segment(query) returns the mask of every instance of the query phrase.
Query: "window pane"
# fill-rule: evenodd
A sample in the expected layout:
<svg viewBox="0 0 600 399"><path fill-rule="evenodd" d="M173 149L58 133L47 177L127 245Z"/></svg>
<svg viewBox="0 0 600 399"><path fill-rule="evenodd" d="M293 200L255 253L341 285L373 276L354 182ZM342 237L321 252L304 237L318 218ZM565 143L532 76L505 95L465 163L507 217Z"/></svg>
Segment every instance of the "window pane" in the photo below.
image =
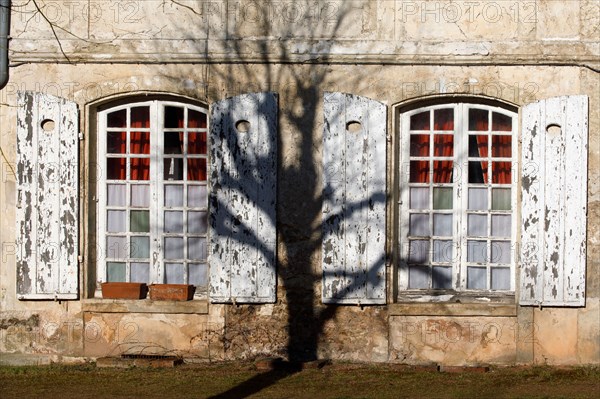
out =
<svg viewBox="0 0 600 399"><path fill-rule="evenodd" d="M187 199L188 203L188 207L203 207L203 208L207 207L207 187L204 185L192 185L188 187L188 197Z"/></svg>
<svg viewBox="0 0 600 399"><path fill-rule="evenodd" d="M430 152L430 135L410 135L410 156L420 156L425 157L429 156Z"/></svg>
<svg viewBox="0 0 600 399"><path fill-rule="evenodd" d="M470 188L468 192L468 210L488 210L488 190L479 188Z"/></svg>
<svg viewBox="0 0 600 399"><path fill-rule="evenodd" d="M183 185L174 185L168 184L170 185L165 185L165 206L172 207L179 207L183 206Z"/></svg>
<svg viewBox="0 0 600 399"><path fill-rule="evenodd" d="M107 158L107 179L112 180L126 180L126 158Z"/></svg>
<svg viewBox="0 0 600 399"><path fill-rule="evenodd" d="M202 238L190 237L188 240L188 258L196 260L204 260L207 258L206 249L206 239Z"/></svg>
<svg viewBox="0 0 600 399"><path fill-rule="evenodd" d="M434 111L434 130L454 130L454 111L451 107L446 109L439 109Z"/></svg>
<svg viewBox="0 0 600 399"><path fill-rule="evenodd" d="M492 135L492 157L512 157L512 136L508 135Z"/></svg>
<svg viewBox="0 0 600 399"><path fill-rule="evenodd" d="M425 289L429 288L429 267L414 266L409 267L409 289Z"/></svg>
<svg viewBox="0 0 600 399"><path fill-rule="evenodd" d="M193 128L206 128L206 123L207 117L205 113L196 111L191 109L188 109L188 127Z"/></svg>
<svg viewBox="0 0 600 399"><path fill-rule="evenodd" d="M166 263L165 266L165 279L167 284L184 284L184 265L181 263Z"/></svg>
<svg viewBox="0 0 600 399"><path fill-rule="evenodd" d="M448 289L452 288L452 267L432 267L432 284L434 289Z"/></svg>
<svg viewBox="0 0 600 399"><path fill-rule="evenodd" d="M107 213L107 232L126 232L126 212L122 211L109 210Z"/></svg>
<svg viewBox="0 0 600 399"><path fill-rule="evenodd" d="M179 158L164 158L164 166L163 170L165 175L163 176L164 180L183 180L183 159Z"/></svg>
<svg viewBox="0 0 600 399"><path fill-rule="evenodd" d="M429 263L429 252L430 244L429 240L411 240L409 246L408 262L413 263Z"/></svg>
<svg viewBox="0 0 600 399"><path fill-rule="evenodd" d="M448 240L433 240L433 248L432 261L440 263L448 263L452 262L453 256L453 245L452 241Z"/></svg>
<svg viewBox="0 0 600 399"><path fill-rule="evenodd" d="M126 206L126 185L122 184L107 184L107 206Z"/></svg>
<svg viewBox="0 0 600 399"><path fill-rule="evenodd" d="M112 154L126 154L126 132L107 132L107 153Z"/></svg>
<svg viewBox="0 0 600 399"><path fill-rule="evenodd" d="M150 154L150 132L130 132L130 153L135 154Z"/></svg>
<svg viewBox="0 0 600 399"><path fill-rule="evenodd" d="M410 161L410 183L429 183L429 161Z"/></svg>
<svg viewBox="0 0 600 399"><path fill-rule="evenodd" d="M165 128L184 128L184 109L181 107L167 106L165 107L164 118L165 118L164 123Z"/></svg>
<svg viewBox="0 0 600 399"><path fill-rule="evenodd" d="M429 209L429 188L410 188L410 209Z"/></svg>
<svg viewBox="0 0 600 399"><path fill-rule="evenodd" d="M195 211L189 211L188 214L188 232L191 233L205 234L207 230L207 212Z"/></svg>
<svg viewBox="0 0 600 399"><path fill-rule="evenodd" d="M435 236L452 236L452 231L453 223L452 225L453 218L452 214L433 214L433 228Z"/></svg>
<svg viewBox="0 0 600 399"><path fill-rule="evenodd" d="M488 157L488 135L469 135L469 157L473 157L484 158Z"/></svg>
<svg viewBox="0 0 600 399"><path fill-rule="evenodd" d="M411 116L410 121L410 130L430 130L430 111L425 111Z"/></svg>
<svg viewBox="0 0 600 399"><path fill-rule="evenodd" d="M485 237L488 235L487 228L487 215L469 214L468 217L468 236L476 236Z"/></svg>
<svg viewBox="0 0 600 399"><path fill-rule="evenodd" d="M488 111L479 109L469 109L469 130L474 131L487 131L489 126L488 119Z"/></svg>
<svg viewBox="0 0 600 399"><path fill-rule="evenodd" d="M106 242L106 254L107 258L123 260L127 258L127 238L124 236L108 236Z"/></svg>
<svg viewBox="0 0 600 399"><path fill-rule="evenodd" d="M206 133L204 132L193 132L188 134L188 154L206 154L207 150Z"/></svg>
<svg viewBox="0 0 600 399"><path fill-rule="evenodd" d="M511 233L511 215L491 215L491 235L494 237L510 237Z"/></svg>
<svg viewBox="0 0 600 399"><path fill-rule="evenodd" d="M145 236L135 236L131 238L130 251L130 258L149 258L149 237Z"/></svg>
<svg viewBox="0 0 600 399"><path fill-rule="evenodd" d="M451 183L453 178L453 161L434 161L434 183Z"/></svg>
<svg viewBox="0 0 600 399"><path fill-rule="evenodd" d="M486 268L468 267L467 278L467 288L472 289L486 289L487 284L486 281L487 277L487 273Z"/></svg>
<svg viewBox="0 0 600 399"><path fill-rule="evenodd" d="M183 211L164 211L164 229L166 233L178 233L183 232Z"/></svg>
<svg viewBox="0 0 600 399"><path fill-rule="evenodd" d="M126 127L126 109L122 109L122 110L112 112L107 114L107 127L115 127L119 128L122 127Z"/></svg>
<svg viewBox="0 0 600 399"><path fill-rule="evenodd" d="M453 189L450 187L434 187L433 190L433 209L440 209L438 210L447 209L453 209Z"/></svg>
<svg viewBox="0 0 600 399"><path fill-rule="evenodd" d="M193 285L197 287L206 287L208 284L208 269L207 264L203 263L189 263L188 266L188 282Z"/></svg>
<svg viewBox="0 0 600 399"><path fill-rule="evenodd" d="M492 191L492 210L511 210L511 189L499 189L494 188Z"/></svg>
<svg viewBox="0 0 600 399"><path fill-rule="evenodd" d="M143 106L141 107L131 107L131 127L138 128L150 128L149 106Z"/></svg>
<svg viewBox="0 0 600 399"><path fill-rule="evenodd" d="M150 185L141 185L137 184L131 186L131 205L137 207L149 207L150 197Z"/></svg>
<svg viewBox="0 0 600 399"><path fill-rule="evenodd" d="M206 181L207 172L206 174L207 167L206 158L187 158L188 173L187 180L192 181Z"/></svg>
<svg viewBox="0 0 600 399"><path fill-rule="evenodd" d="M469 172L468 181L471 184L484 184L488 182L488 162L471 161L468 163L469 167L468 174Z"/></svg>
<svg viewBox="0 0 600 399"><path fill-rule="evenodd" d="M453 156L454 142L454 136L446 134L438 134L434 136L434 156L439 157L449 157Z"/></svg>
<svg viewBox="0 0 600 399"><path fill-rule="evenodd" d="M144 283L149 283L149 263L131 263L131 282Z"/></svg>
<svg viewBox="0 0 600 399"><path fill-rule="evenodd" d="M491 241L491 262L494 263L506 264L510 264L511 258L511 245L510 241Z"/></svg>
<svg viewBox="0 0 600 399"><path fill-rule="evenodd" d="M183 154L183 133L177 132L164 132L164 154Z"/></svg>
<svg viewBox="0 0 600 399"><path fill-rule="evenodd" d="M511 162L492 162L492 182L495 184L510 184L512 179L511 178L511 169L512 165Z"/></svg>
<svg viewBox="0 0 600 399"><path fill-rule="evenodd" d="M150 158L131 158L131 177L130 175L131 180L149 180L150 162Z"/></svg>
<svg viewBox="0 0 600 399"><path fill-rule="evenodd" d="M410 214L410 224L409 235L414 236L430 236L429 219L429 214Z"/></svg>
<svg viewBox="0 0 600 399"><path fill-rule="evenodd" d="M130 232L150 232L149 225L149 211L130 211Z"/></svg>
<svg viewBox="0 0 600 399"><path fill-rule="evenodd" d="M107 272L108 276L107 281L110 282L126 282L126 264L119 262L107 262Z"/></svg>
<svg viewBox="0 0 600 399"><path fill-rule="evenodd" d="M491 289L496 290L510 290L510 268L491 268Z"/></svg>
<svg viewBox="0 0 600 399"><path fill-rule="evenodd" d="M475 241L469 240L467 243L467 261L475 263L483 263L487 262L487 245L485 241Z"/></svg>
<svg viewBox="0 0 600 399"><path fill-rule="evenodd" d="M501 113L493 112L492 115L492 130L497 131L512 131L512 118Z"/></svg>
<svg viewBox="0 0 600 399"><path fill-rule="evenodd" d="M184 241L182 237L165 237L164 241L165 255L165 259L183 259L184 255Z"/></svg>

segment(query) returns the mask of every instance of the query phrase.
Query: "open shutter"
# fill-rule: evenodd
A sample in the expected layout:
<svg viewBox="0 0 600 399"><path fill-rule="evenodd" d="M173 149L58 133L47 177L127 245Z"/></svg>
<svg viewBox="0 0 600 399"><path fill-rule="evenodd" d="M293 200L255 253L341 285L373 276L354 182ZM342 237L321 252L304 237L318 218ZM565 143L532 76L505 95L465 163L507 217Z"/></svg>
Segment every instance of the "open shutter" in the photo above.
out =
<svg viewBox="0 0 600 399"><path fill-rule="evenodd" d="M322 218L323 222L322 257L323 276L322 299L324 303L359 304L382 304L386 303L385 238L386 172L386 105L367 98L342 93L324 93L323 163L324 167Z"/></svg>
<svg viewBox="0 0 600 399"><path fill-rule="evenodd" d="M20 92L18 96L17 135L17 208L16 212L17 230L17 294L19 299L76 299L78 294L78 113L76 104L70 101L42 93Z"/></svg>
<svg viewBox="0 0 600 399"><path fill-rule="evenodd" d="M521 281L520 304L542 306L585 306L587 166L588 116L588 96L566 96L543 100L523 107L522 150L522 202Z"/></svg>
<svg viewBox="0 0 600 399"><path fill-rule="evenodd" d="M277 142L277 95L273 93L255 93L229 98L216 103L211 108L210 145L211 174L210 179L210 248L209 253L210 275L210 297L212 302L271 303L276 300L276 210Z"/></svg>

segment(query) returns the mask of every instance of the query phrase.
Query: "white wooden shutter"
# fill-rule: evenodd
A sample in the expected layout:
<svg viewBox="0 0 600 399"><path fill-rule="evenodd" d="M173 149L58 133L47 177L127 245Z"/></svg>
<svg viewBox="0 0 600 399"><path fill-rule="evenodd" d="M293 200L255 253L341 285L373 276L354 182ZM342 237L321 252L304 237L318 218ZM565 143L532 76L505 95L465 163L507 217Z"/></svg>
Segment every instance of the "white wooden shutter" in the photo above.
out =
<svg viewBox="0 0 600 399"><path fill-rule="evenodd" d="M20 92L18 96L17 135L17 208L16 212L17 230L17 294L19 299L76 299L78 294L78 113L76 104L70 101L42 93Z"/></svg>
<svg viewBox="0 0 600 399"><path fill-rule="evenodd" d="M585 306L587 187L588 96L565 96L540 101L524 106L522 116L522 215L520 304L542 306Z"/></svg>
<svg viewBox="0 0 600 399"><path fill-rule="evenodd" d="M271 303L276 300L276 212L277 140L277 95L273 93L255 93L242 95L217 102L211 108L210 143L210 221L209 225L210 247L209 253L210 275L210 297L212 302Z"/></svg>
<svg viewBox="0 0 600 399"><path fill-rule="evenodd" d="M384 304L386 300L385 238L386 176L386 105L373 100L348 94L327 92L324 96L323 169L322 242L322 302L327 303L356 304Z"/></svg>

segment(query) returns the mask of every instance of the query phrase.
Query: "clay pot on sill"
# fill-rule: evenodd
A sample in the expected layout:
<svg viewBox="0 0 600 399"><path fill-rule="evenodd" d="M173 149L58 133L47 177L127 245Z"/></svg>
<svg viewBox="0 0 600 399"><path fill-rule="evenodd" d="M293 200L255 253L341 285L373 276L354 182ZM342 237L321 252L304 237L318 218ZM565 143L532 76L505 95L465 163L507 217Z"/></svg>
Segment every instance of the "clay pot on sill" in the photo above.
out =
<svg viewBox="0 0 600 399"><path fill-rule="evenodd" d="M107 282L101 284L102 292L102 297L105 299L142 299L146 298L148 291L148 286L144 283L113 282Z"/></svg>
<svg viewBox="0 0 600 399"><path fill-rule="evenodd" d="M150 298L152 300L160 300L181 301L185 301L192 300L194 295L195 290L195 286L191 285L181 284L153 284L149 286Z"/></svg>

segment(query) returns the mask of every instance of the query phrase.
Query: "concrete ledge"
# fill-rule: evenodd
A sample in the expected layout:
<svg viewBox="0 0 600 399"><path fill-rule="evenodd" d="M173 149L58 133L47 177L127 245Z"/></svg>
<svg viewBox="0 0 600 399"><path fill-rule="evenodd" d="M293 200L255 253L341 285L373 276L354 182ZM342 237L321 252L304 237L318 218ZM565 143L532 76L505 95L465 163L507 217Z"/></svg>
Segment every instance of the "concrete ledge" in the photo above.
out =
<svg viewBox="0 0 600 399"><path fill-rule="evenodd" d="M517 304L511 304L473 303L445 303L441 302L431 303L418 303L413 302L409 303L400 303L388 305L389 313L390 316L477 316L500 317L516 317L517 313Z"/></svg>
<svg viewBox="0 0 600 399"><path fill-rule="evenodd" d="M208 301L197 300L185 301L163 301L141 300L122 300L100 299L90 299L82 301L82 312L109 313L148 313L171 314L208 314Z"/></svg>
<svg viewBox="0 0 600 399"><path fill-rule="evenodd" d="M183 363L183 359L171 357L163 358L129 358L107 357L96 359L96 367L101 368L119 368L142 367L162 368L169 367L174 367Z"/></svg>

